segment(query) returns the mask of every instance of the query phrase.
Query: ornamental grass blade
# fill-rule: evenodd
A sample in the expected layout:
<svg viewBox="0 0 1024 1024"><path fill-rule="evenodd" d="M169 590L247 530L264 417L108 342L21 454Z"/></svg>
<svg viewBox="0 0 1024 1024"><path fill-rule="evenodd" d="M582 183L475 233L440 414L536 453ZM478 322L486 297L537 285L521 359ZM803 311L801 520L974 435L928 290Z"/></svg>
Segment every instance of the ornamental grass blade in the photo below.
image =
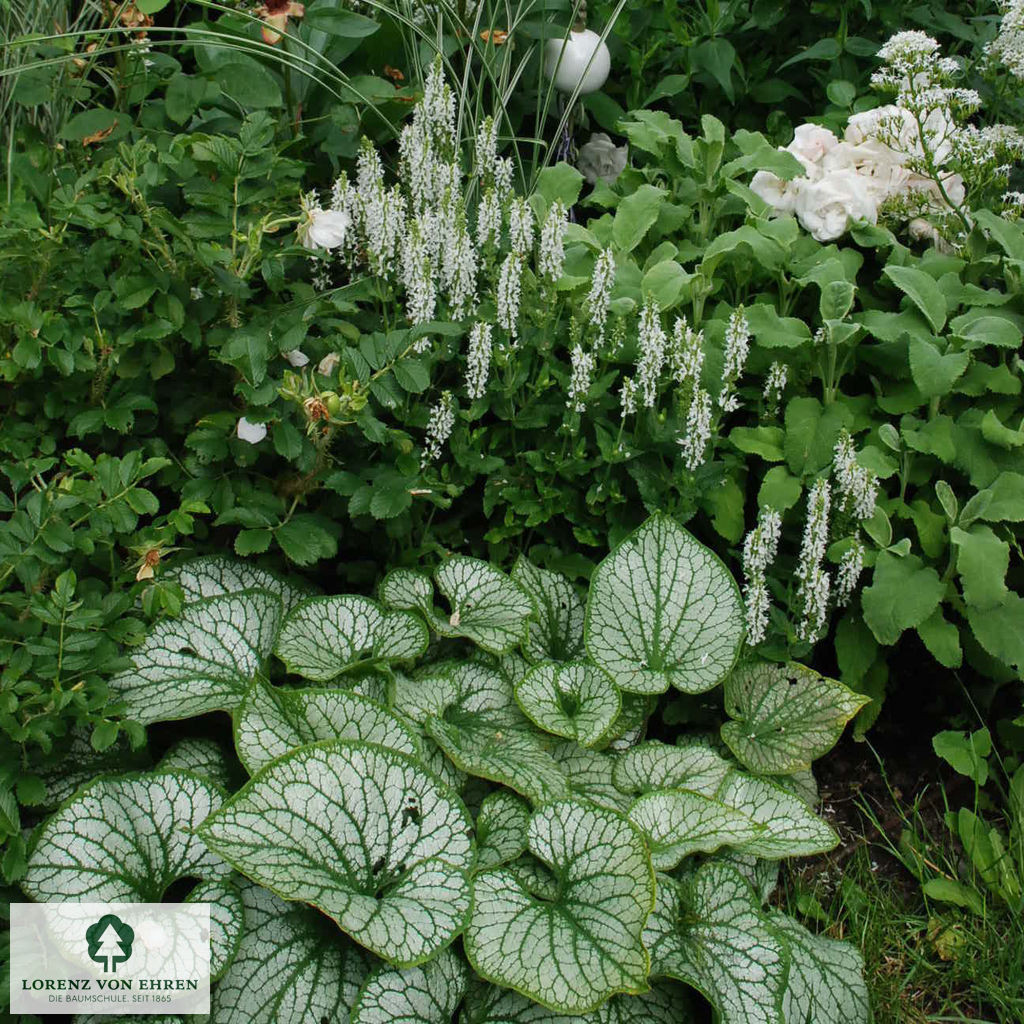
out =
<svg viewBox="0 0 1024 1024"><path fill-rule="evenodd" d="M726 712L734 721L722 723L721 736L744 767L758 774L787 774L809 767L812 761L828 752L834 746L847 722L869 701L868 697L855 693L842 684L795 663L784 665L757 663L739 668L726 679L724 690Z"/></svg>
<svg viewBox="0 0 1024 1024"><path fill-rule="evenodd" d="M386 966L371 974L361 989L351 1016L351 1024L450 1024L465 993L468 981L468 970L464 961L450 950L444 950L432 960L420 966L402 969Z"/></svg>
<svg viewBox="0 0 1024 1024"><path fill-rule="evenodd" d="M726 845L738 845L752 841L765 831L765 826L756 823L746 815L729 807L717 800L687 790L662 790L647 793L639 797L630 808L629 818L647 836L653 864L656 870L668 871L676 867L685 857L697 852L710 853Z"/></svg>
<svg viewBox="0 0 1024 1024"><path fill-rule="evenodd" d="M618 689L609 675L589 662L574 662L563 664L548 662L532 668L515 687L515 699L526 716L544 731L571 740L583 746L595 746L610 731L620 712L621 701Z"/></svg>
<svg viewBox="0 0 1024 1024"><path fill-rule="evenodd" d="M789 972L789 954L783 939L763 915L752 888L733 866L710 860L695 871L684 884L666 876L658 876L658 901L643 937L652 957L652 973L685 981L706 996L719 1015L720 1024L782 1024L785 989Z"/></svg>
<svg viewBox="0 0 1024 1024"><path fill-rule="evenodd" d="M239 758L250 774L254 774L271 761L295 748L315 742L336 739L363 740L418 757L421 747L409 727L380 705L364 697L339 689L312 689L286 690L277 688L257 679L234 715L235 743Z"/></svg>
<svg viewBox="0 0 1024 1024"><path fill-rule="evenodd" d="M239 949L228 970L212 992L210 1020L222 1024L307 1024L324 1021L337 1022L347 1021L360 987L368 971L369 957L322 915L305 906L285 902L259 886L247 884L241 889L245 912L245 929Z"/></svg>
<svg viewBox="0 0 1024 1024"><path fill-rule="evenodd" d="M214 710L232 710L240 701L254 678L263 668L276 639L284 612L280 598L266 591L253 590L207 599L186 606L179 618L162 620L154 627L132 657L133 667L111 681L111 688L127 703L128 716L142 723L188 718Z"/></svg>
<svg viewBox="0 0 1024 1024"><path fill-rule="evenodd" d="M627 794L635 794L664 789L687 789L712 798L734 766L716 748L714 742L699 737L683 738L675 747L656 740L645 742L623 753L616 763L613 779L620 791Z"/></svg>
<svg viewBox="0 0 1024 1024"><path fill-rule="evenodd" d="M30 842L27 857L28 868L20 883L27 896L38 902L75 900L101 902L161 902L168 887L183 877L215 881L226 878L231 869L200 840L195 830L224 802L224 792L205 779L178 771L101 777L78 792L38 827Z"/></svg>
<svg viewBox="0 0 1024 1024"><path fill-rule="evenodd" d="M560 574L535 566L523 557L519 557L510 575L523 591L533 597L536 611L530 618L527 637L523 647L524 653L533 661L569 661L584 656L583 629L585 609L583 602L570 580Z"/></svg>
<svg viewBox="0 0 1024 1024"><path fill-rule="evenodd" d="M311 598L294 609L284 622L274 651L291 672L316 682L327 682L347 671L356 670L385 661L414 659L425 651L429 640L427 629L419 616L403 611L388 611L372 599L356 595Z"/></svg>
<svg viewBox="0 0 1024 1024"><path fill-rule="evenodd" d="M585 620L586 647L592 660L611 675L621 690L640 693L660 693L672 686L686 693L699 693L715 687L733 667L744 635L744 611L738 586L720 559L665 515L655 515L617 546L598 566L592 578Z"/></svg>
<svg viewBox="0 0 1024 1024"><path fill-rule="evenodd" d="M470 903L469 869L473 863L472 825L460 798L409 756L374 744L340 740L305 746L269 764L204 824L200 833L208 845L236 869L286 899L309 902L329 915L355 940L396 966L412 966L427 960L449 944L464 926Z"/></svg>
<svg viewBox="0 0 1024 1024"><path fill-rule="evenodd" d="M473 912L464 937L467 956L480 977L517 991L551 1009L572 1014L592 1011L616 992L641 992L647 988L648 956L640 937L654 901L654 877L641 835L620 815L572 799L548 804L532 815L528 831L530 851L550 868L558 880L558 892L551 901L534 899L519 883L513 873L505 869L488 870L476 876Z"/></svg>

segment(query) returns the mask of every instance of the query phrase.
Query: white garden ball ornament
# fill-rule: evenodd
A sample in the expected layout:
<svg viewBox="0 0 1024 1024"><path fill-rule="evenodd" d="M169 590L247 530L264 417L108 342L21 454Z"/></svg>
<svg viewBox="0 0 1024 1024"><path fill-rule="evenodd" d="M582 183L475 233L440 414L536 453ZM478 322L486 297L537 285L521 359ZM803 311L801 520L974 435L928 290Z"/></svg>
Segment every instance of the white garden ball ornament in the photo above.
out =
<svg viewBox="0 0 1024 1024"><path fill-rule="evenodd" d="M579 95L595 92L604 85L610 70L610 54L607 46L598 34L589 29L574 30L569 33L568 39L551 39L546 43L544 70L547 77L553 80L554 87L562 92L572 94L579 85Z"/></svg>

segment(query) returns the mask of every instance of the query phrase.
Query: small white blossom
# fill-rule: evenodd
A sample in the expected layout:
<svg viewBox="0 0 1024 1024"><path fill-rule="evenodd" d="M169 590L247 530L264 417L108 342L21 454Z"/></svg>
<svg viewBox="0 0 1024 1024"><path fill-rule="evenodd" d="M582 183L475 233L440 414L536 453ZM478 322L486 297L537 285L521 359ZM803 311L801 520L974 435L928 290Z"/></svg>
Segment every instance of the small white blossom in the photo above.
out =
<svg viewBox="0 0 1024 1024"><path fill-rule="evenodd" d="M532 249L534 238L534 217L532 209L525 199L517 197L510 202L508 209L510 247L513 252L525 256Z"/></svg>
<svg viewBox="0 0 1024 1024"><path fill-rule="evenodd" d="M592 376L596 366L596 361L593 353L584 351L581 345L577 344L571 352L571 374L568 389L567 407L576 412L583 413L586 407L586 400L591 384Z"/></svg>
<svg viewBox="0 0 1024 1024"><path fill-rule="evenodd" d="M476 251L466 226L464 215L460 213L450 225L445 237L441 273L442 282L448 293L452 317L457 320L469 315L476 307L476 284L477 264Z"/></svg>
<svg viewBox="0 0 1024 1024"><path fill-rule="evenodd" d="M702 331L694 331L684 316L675 320L669 354L669 360L674 379L681 386L688 383L699 384L704 361L704 337Z"/></svg>
<svg viewBox="0 0 1024 1024"><path fill-rule="evenodd" d="M436 293L430 260L420 232L414 222L403 240L402 257L402 277L406 292L406 316L412 324L430 321L435 317Z"/></svg>
<svg viewBox="0 0 1024 1024"><path fill-rule="evenodd" d="M766 578L766 570L776 557L781 533L781 516L777 511L769 508L762 510L756 527L748 533L744 541L743 551L744 593L746 603L747 635L748 641L752 646L762 642L766 634L770 607L770 601Z"/></svg>
<svg viewBox="0 0 1024 1024"><path fill-rule="evenodd" d="M803 615L797 631L800 638L809 643L814 643L820 638L824 630L831 587L831 575L819 565L815 565L809 574L807 579L801 582L800 590L803 601Z"/></svg>
<svg viewBox="0 0 1024 1024"><path fill-rule="evenodd" d="M252 422L248 420L243 416L238 419L236 426L236 434L239 439L253 445L258 444L267 437L268 432L268 428L266 424L261 422Z"/></svg>
<svg viewBox="0 0 1024 1024"><path fill-rule="evenodd" d="M723 383L718 398L718 404L726 412L735 410L740 404L734 392L736 382L743 372L749 352L750 328L743 307L739 306L731 315L725 333Z"/></svg>
<svg viewBox="0 0 1024 1024"><path fill-rule="evenodd" d="M632 415L636 413L637 406L636 401L637 390L635 382L631 377L623 378L620 390L620 400L621 416L624 420L628 415Z"/></svg>
<svg viewBox="0 0 1024 1024"><path fill-rule="evenodd" d="M476 139L476 173L482 178L489 180L493 178L495 166L498 158L497 148L498 138L498 126L493 117L488 116L482 123L478 131Z"/></svg>
<svg viewBox="0 0 1024 1024"><path fill-rule="evenodd" d="M815 482L808 497L806 523L795 575L798 581L797 592L803 606L803 614L797 635L809 642L813 642L819 637L824 621L831 581L829 575L821 568L828 542L831 499L831 487L828 480L823 478Z"/></svg>
<svg viewBox="0 0 1024 1024"><path fill-rule="evenodd" d="M192 286L190 289L190 298L194 301L200 300L205 296L201 289L197 286Z"/></svg>
<svg viewBox="0 0 1024 1024"><path fill-rule="evenodd" d="M565 258L564 239L568 223L566 206L558 201L554 201L551 206L542 226L537 261L538 276L543 280L553 283L557 282L562 276Z"/></svg>
<svg viewBox="0 0 1024 1024"><path fill-rule="evenodd" d="M421 461L422 465L440 458L443 452L444 447L451 435L455 422L455 404L452 392L445 390L430 411L428 423L425 449Z"/></svg>
<svg viewBox="0 0 1024 1024"><path fill-rule="evenodd" d="M658 385L666 357L666 335L662 325L658 304L652 297L648 297L641 310L638 331L639 339L636 378L645 408L652 408L656 402Z"/></svg>
<svg viewBox="0 0 1024 1024"><path fill-rule="evenodd" d="M684 436L676 441L681 447L685 467L692 471L696 469L705 461L707 446L711 436L712 402L710 394L703 388L698 386L694 390L687 416Z"/></svg>
<svg viewBox="0 0 1024 1024"><path fill-rule="evenodd" d="M467 362L466 385L468 395L471 400L480 399L485 393L490 368L492 348L492 326L488 323L476 322L470 334Z"/></svg>
<svg viewBox="0 0 1024 1024"><path fill-rule="evenodd" d="M304 247L311 250L323 249L328 250L340 247L344 243L350 224L350 216L344 212L314 206L307 209L305 218L298 230L299 240Z"/></svg>
<svg viewBox="0 0 1024 1024"><path fill-rule="evenodd" d="M763 393L765 401L773 408L780 404L788 379L788 365L773 360L766 375Z"/></svg>
<svg viewBox="0 0 1024 1024"><path fill-rule="evenodd" d="M510 333L513 339L518 336L518 321L521 291L522 260L514 251L507 255L500 268L497 290L497 317L499 325Z"/></svg>
<svg viewBox="0 0 1024 1024"><path fill-rule="evenodd" d="M836 576L836 601L839 606L846 606L849 602L856 589L863 569L865 549L859 538L856 538L850 548L845 552L840 560Z"/></svg>
<svg viewBox="0 0 1024 1024"><path fill-rule="evenodd" d="M599 339L603 339L604 329L610 305L610 297L615 278L615 261L611 247L605 249L598 255L592 275L591 288L586 300L590 323L597 329Z"/></svg>
<svg viewBox="0 0 1024 1024"><path fill-rule="evenodd" d="M848 431L841 431L834 448L833 469L840 498L839 510L850 513L859 520L869 519L874 513L878 491L877 480L874 474L856 461L856 450L852 439Z"/></svg>
<svg viewBox="0 0 1024 1024"><path fill-rule="evenodd" d="M501 203L495 190L491 188L486 190L480 200L477 212L477 226L476 231L477 243L480 248L484 249L491 245L497 245L500 241L503 219L503 211Z"/></svg>

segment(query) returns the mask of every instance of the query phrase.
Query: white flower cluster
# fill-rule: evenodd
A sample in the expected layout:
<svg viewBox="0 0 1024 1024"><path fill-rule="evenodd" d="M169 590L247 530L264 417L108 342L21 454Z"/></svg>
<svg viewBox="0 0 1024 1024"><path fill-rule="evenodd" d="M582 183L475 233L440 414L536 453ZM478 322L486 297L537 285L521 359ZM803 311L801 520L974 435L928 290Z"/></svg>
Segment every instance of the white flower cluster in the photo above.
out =
<svg viewBox="0 0 1024 1024"><path fill-rule="evenodd" d="M859 537L855 537L851 546L841 557L836 576L836 602L841 607L847 605L856 589L863 569L865 549Z"/></svg>
<svg viewBox="0 0 1024 1024"><path fill-rule="evenodd" d="M757 525L745 538L743 548L744 593L746 608L748 644L755 645L762 642L766 634L770 608L770 601L766 579L766 571L775 558L778 550L782 524L780 515L775 509L767 508L760 513Z"/></svg>
<svg viewBox="0 0 1024 1024"><path fill-rule="evenodd" d="M480 398L484 395L490 368L492 349L492 325L485 322L477 322L471 330L467 360L466 385L467 393L472 400Z"/></svg>
<svg viewBox="0 0 1024 1024"><path fill-rule="evenodd" d="M1014 78L1024 81L1024 0L1001 0L1002 17L997 38L986 45L985 52L992 60L1001 63Z"/></svg>
<svg viewBox="0 0 1024 1024"><path fill-rule="evenodd" d="M645 408L653 408L657 398L657 390L666 357L666 347L667 337L662 326L658 303L653 297L648 296L643 305L639 319L638 336L638 357L636 367L636 378Z"/></svg>
<svg viewBox="0 0 1024 1024"><path fill-rule="evenodd" d="M439 459L454 427L455 421L455 404L453 394L446 389L431 409L427 427L427 435L425 449L420 463L425 466L428 462Z"/></svg>
<svg viewBox="0 0 1024 1024"><path fill-rule="evenodd" d="M571 351L571 372L568 389L567 407L576 412L581 413L585 410L587 397L596 365L596 361L592 352L585 351L579 343Z"/></svg>
<svg viewBox="0 0 1024 1024"><path fill-rule="evenodd" d="M797 630L799 638L812 644L821 636L825 623L831 587L831 576L822 566L828 542L831 499L831 488L828 480L823 478L816 481L808 497L807 516L798 563L795 574L798 581L797 595L802 605L802 617Z"/></svg>
<svg viewBox="0 0 1024 1024"><path fill-rule="evenodd" d="M676 441L680 446L686 468L692 471L696 469L704 462L708 443L711 437L712 415L712 401L710 393L702 387L695 386L687 414L684 435Z"/></svg>
<svg viewBox="0 0 1024 1024"><path fill-rule="evenodd" d="M704 337L702 331L694 331L684 316L675 320L669 353L669 361L673 376L677 384L684 386L688 383L699 384L704 361Z"/></svg>
<svg viewBox="0 0 1024 1024"><path fill-rule="evenodd" d="M766 376L763 392L763 396L766 402L772 410L777 409L781 403L783 394L788 381L788 365L773 360Z"/></svg>
<svg viewBox="0 0 1024 1024"><path fill-rule="evenodd" d="M590 322L596 329L598 342L603 340L605 326L610 306L610 298L616 271L613 251L609 246L598 255L592 274L590 291L586 300L586 306Z"/></svg>
<svg viewBox="0 0 1024 1024"><path fill-rule="evenodd" d="M877 477L870 470L862 466L856 461L857 453L851 435L844 429L840 434L835 445L833 455L833 470L839 495L838 508L844 512L848 512L857 519L863 521L871 518L875 510L878 491Z"/></svg>
<svg viewBox="0 0 1024 1024"><path fill-rule="evenodd" d="M735 393L735 384L742 373L749 353L750 327L742 305L731 313L726 330L722 387L718 397L718 404L724 412L730 412L739 408L739 400Z"/></svg>

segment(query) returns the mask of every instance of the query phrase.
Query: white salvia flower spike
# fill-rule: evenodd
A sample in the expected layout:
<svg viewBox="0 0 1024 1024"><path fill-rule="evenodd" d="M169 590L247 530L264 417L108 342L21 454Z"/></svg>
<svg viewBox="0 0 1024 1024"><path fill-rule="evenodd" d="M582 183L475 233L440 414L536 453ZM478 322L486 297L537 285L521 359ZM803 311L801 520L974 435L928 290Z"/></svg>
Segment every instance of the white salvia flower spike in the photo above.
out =
<svg viewBox="0 0 1024 1024"><path fill-rule="evenodd" d="M420 463L425 466L429 462L439 459L443 452L444 447L451 435L455 422L455 404L453 394L446 389L431 409L428 422L425 449Z"/></svg>
<svg viewBox="0 0 1024 1024"><path fill-rule="evenodd" d="M469 398L475 400L484 396L490 369L492 349L492 327L489 323L477 322L470 333L467 361L466 387Z"/></svg>
<svg viewBox="0 0 1024 1024"><path fill-rule="evenodd" d="M641 395L644 407L651 408L656 404L658 386L666 359L666 347L667 337L662 326L660 312L657 302L649 295L641 310L638 329L638 356L636 368L636 379Z"/></svg>
<svg viewBox="0 0 1024 1024"><path fill-rule="evenodd" d="M566 406L573 411L580 413L584 412L586 408L586 401L596 364L595 358L593 354L584 350L578 343L571 352L571 370Z"/></svg>
<svg viewBox="0 0 1024 1024"><path fill-rule="evenodd" d="M746 606L747 630L747 641L752 646L761 643L766 635L770 609L770 601L766 577L766 571L776 557L781 533L781 515L775 510L767 507L760 514L756 527L746 535L743 547L744 594Z"/></svg>
<svg viewBox="0 0 1024 1024"><path fill-rule="evenodd" d="M683 437L676 440L682 450L684 464L689 471L695 470L705 462L708 443L711 438L712 404L711 395L703 388L699 386L694 389L689 407Z"/></svg>

